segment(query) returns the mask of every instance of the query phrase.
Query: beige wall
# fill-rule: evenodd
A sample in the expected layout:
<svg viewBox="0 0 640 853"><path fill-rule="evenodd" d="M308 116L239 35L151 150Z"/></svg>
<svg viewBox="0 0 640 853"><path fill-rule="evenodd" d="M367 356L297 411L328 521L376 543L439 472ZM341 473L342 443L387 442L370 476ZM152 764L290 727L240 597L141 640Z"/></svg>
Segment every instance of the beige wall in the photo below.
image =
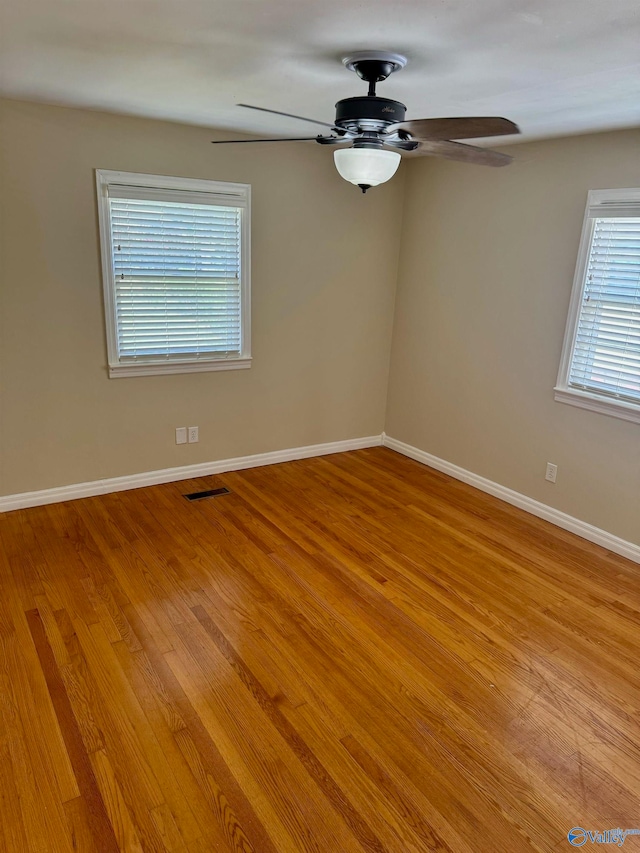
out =
<svg viewBox="0 0 640 853"><path fill-rule="evenodd" d="M207 129L5 100L2 104L0 199L3 209L1 272L2 298L0 495L267 451L376 434L383 430L400 227L403 183L402 172L393 182L365 196L337 176L330 151L310 144L212 147ZM117 379L108 379L94 185L94 168L135 171L251 183L253 193L252 276L253 367L249 370ZM176 447L175 426L199 425L200 444Z"/></svg>
<svg viewBox="0 0 640 853"><path fill-rule="evenodd" d="M553 399L587 190L597 188L640 186L640 131L627 131L512 146L515 164L503 170L480 169L440 161L412 160L407 169L403 238L393 341L386 430L389 435L640 545L640 425L557 403ZM556 486L543 480L547 460L560 466Z"/></svg>

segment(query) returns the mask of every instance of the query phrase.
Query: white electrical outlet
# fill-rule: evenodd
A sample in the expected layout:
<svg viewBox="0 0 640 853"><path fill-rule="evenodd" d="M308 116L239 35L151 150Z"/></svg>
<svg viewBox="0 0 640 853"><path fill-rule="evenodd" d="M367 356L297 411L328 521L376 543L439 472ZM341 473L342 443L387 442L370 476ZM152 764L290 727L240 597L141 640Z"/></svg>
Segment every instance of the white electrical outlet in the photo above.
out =
<svg viewBox="0 0 640 853"><path fill-rule="evenodd" d="M180 427L175 429L175 436L176 444L183 444L187 443L187 427Z"/></svg>
<svg viewBox="0 0 640 853"><path fill-rule="evenodd" d="M199 426L192 426L188 428L188 443L197 443L199 440Z"/></svg>
<svg viewBox="0 0 640 853"><path fill-rule="evenodd" d="M556 483L558 467L557 465L549 462L546 467L545 479L552 483Z"/></svg>

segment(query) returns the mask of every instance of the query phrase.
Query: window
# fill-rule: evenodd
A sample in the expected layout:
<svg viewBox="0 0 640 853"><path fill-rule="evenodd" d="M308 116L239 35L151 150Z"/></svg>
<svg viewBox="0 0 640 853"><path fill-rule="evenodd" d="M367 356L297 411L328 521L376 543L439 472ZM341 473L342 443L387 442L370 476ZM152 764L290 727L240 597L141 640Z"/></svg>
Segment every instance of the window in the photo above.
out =
<svg viewBox="0 0 640 853"><path fill-rule="evenodd" d="M109 373L111 377L250 368L250 266L249 262L250 192L249 185L97 170L97 183L107 334Z"/></svg>
<svg viewBox="0 0 640 853"><path fill-rule="evenodd" d="M640 189L595 190L589 193L560 369L555 395L556 400L640 423Z"/></svg>

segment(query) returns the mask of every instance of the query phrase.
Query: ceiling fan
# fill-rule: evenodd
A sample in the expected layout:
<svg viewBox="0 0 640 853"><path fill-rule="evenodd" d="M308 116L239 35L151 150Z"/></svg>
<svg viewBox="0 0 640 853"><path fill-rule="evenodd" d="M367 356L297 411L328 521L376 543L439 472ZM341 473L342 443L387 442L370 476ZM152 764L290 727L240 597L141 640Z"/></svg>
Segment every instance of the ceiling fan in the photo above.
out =
<svg viewBox="0 0 640 853"><path fill-rule="evenodd" d="M408 151L481 165L496 166L508 165L513 158L502 153L453 141L457 139L482 138L520 133L519 128L513 122L501 117L434 118L405 121L406 105L396 101L376 95L376 84L387 79L391 73L401 70L408 63L405 56L381 51L360 51L344 58L342 63L370 85L367 95L342 99L336 103L336 118L334 124L242 103L237 106L292 118L330 128L332 134L307 137L232 140L215 140L213 144L313 141L323 145L340 146L333 152L336 169L344 179L360 187L363 193L371 187L387 181L395 174L401 159L400 151Z"/></svg>

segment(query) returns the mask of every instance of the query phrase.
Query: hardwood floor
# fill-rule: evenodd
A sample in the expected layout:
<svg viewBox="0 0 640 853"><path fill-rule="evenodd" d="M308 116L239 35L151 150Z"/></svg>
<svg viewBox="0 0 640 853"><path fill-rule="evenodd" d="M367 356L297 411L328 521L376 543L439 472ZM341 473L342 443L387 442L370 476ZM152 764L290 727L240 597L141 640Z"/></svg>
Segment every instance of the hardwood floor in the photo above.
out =
<svg viewBox="0 0 640 853"><path fill-rule="evenodd" d="M401 853L431 851L473 853L569 850L567 831L577 825L589 830L640 827L640 567L385 448L375 448L9 513L0 517L0 848L8 853L151 851L249 853ZM189 504L182 494L222 485L232 490L229 496ZM640 838L629 837L625 847L640 850Z"/></svg>

